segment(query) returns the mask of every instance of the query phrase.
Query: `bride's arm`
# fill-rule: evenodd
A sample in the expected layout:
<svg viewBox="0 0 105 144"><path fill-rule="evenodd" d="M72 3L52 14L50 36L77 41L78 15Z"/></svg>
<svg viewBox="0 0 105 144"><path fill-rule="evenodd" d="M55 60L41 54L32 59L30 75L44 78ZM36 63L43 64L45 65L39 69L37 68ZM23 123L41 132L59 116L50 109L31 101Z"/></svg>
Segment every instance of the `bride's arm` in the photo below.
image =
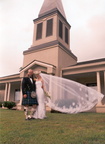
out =
<svg viewBox="0 0 105 144"><path fill-rule="evenodd" d="M44 80L42 78L41 82L42 80L42 88L45 92Z"/></svg>
<svg viewBox="0 0 105 144"><path fill-rule="evenodd" d="M42 86L45 96L45 98L49 97L50 99L50 96L48 92L45 87L43 78L42 81ZM47 102L47 99L46 100Z"/></svg>

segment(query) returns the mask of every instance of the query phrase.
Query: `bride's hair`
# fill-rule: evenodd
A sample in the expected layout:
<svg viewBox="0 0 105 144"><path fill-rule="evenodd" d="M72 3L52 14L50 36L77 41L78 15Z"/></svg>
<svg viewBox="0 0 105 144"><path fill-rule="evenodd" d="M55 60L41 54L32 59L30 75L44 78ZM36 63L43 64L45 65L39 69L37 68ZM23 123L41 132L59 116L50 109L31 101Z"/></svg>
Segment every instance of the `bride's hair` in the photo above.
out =
<svg viewBox="0 0 105 144"><path fill-rule="evenodd" d="M33 74L33 79L36 79L37 78L34 72Z"/></svg>
<svg viewBox="0 0 105 144"><path fill-rule="evenodd" d="M35 71L34 74L40 74L42 72L40 71Z"/></svg>

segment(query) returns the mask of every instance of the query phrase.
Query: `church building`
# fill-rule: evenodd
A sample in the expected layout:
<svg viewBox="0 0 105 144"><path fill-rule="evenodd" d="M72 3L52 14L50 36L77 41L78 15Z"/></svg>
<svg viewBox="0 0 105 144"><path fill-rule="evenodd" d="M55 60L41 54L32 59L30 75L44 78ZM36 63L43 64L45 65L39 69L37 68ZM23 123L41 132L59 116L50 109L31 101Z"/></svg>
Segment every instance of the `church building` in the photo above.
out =
<svg viewBox="0 0 105 144"><path fill-rule="evenodd" d="M23 60L23 65L19 73L18 74L2 77L0 77L0 101L15 101L17 105L17 109L21 109L22 96L21 87L21 83L22 79L26 74L28 70L29 69L33 69L33 71L39 70L43 73L54 75L75 81L85 85L91 87L104 94L105 96L105 58L101 59L91 60L92 61L80 62L78 64L77 57L72 52L71 48L70 47L70 32L71 26L68 22L66 16L61 0L44 0L44 1L39 13L38 18L34 19L33 22L34 22L33 41L31 47L23 52L24 59ZM94 107L91 111L96 112L105 112L105 97L101 102Z"/></svg>

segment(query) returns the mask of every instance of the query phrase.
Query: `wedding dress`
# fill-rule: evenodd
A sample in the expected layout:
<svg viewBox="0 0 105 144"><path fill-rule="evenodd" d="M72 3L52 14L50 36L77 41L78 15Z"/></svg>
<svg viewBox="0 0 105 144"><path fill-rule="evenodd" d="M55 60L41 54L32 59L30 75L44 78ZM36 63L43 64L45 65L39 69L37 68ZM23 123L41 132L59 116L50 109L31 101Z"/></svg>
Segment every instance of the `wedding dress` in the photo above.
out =
<svg viewBox="0 0 105 144"><path fill-rule="evenodd" d="M36 81L36 91L38 103L40 105L38 105L35 113L33 117L36 119L42 119L46 118L46 114L45 101L45 97L44 92L42 88L42 82L40 81Z"/></svg>

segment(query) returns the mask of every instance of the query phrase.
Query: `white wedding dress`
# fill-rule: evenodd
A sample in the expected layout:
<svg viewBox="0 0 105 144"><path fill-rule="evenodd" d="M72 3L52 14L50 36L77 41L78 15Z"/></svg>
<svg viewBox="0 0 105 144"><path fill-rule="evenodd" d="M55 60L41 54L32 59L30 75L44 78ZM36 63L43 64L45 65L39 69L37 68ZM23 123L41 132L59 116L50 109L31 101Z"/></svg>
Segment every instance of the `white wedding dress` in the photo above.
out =
<svg viewBox="0 0 105 144"><path fill-rule="evenodd" d="M36 81L36 91L39 105L38 106L36 111L34 115L34 118L39 119L44 119L46 116L46 112L45 105L49 107L54 110L64 113L68 113L68 114L84 112L90 110L99 103L100 103L102 99L105 96L101 93L100 93L93 89L81 84L74 81L73 81L59 77L46 74L40 73L42 74L40 74L44 82L44 90L49 94L45 96L42 87L42 82L40 81Z"/></svg>
<svg viewBox="0 0 105 144"><path fill-rule="evenodd" d="M44 92L42 88L42 82L40 81L36 81L36 89L38 104L40 105L38 105L35 113L33 117L36 119L42 119L46 118L46 114L45 101L45 97Z"/></svg>

